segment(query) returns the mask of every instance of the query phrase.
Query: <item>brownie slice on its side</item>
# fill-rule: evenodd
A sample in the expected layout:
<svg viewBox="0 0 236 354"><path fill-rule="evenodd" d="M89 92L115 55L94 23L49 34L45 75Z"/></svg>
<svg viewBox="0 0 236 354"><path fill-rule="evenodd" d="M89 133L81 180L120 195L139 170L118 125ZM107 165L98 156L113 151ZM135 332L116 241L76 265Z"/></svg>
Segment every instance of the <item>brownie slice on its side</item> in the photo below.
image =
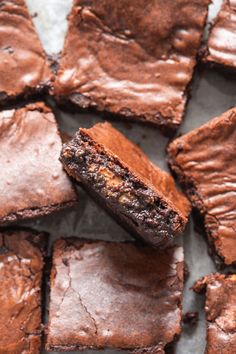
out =
<svg viewBox="0 0 236 354"><path fill-rule="evenodd" d="M233 108L220 116L208 122L201 127L173 141L168 147L169 161L172 171L176 173L188 196L194 207L198 209L203 217L206 231L211 248L217 259L223 260L226 265L230 265L236 262L236 171L235 167L236 155L236 108Z"/></svg>
<svg viewBox="0 0 236 354"><path fill-rule="evenodd" d="M73 205L76 201L77 197L70 180L63 169L63 167L59 160L60 153L62 145L61 139L54 116L51 110L42 103L32 104L20 109L0 112L0 220L0 224L4 224L10 222L42 215L48 214L59 209Z"/></svg>
<svg viewBox="0 0 236 354"><path fill-rule="evenodd" d="M142 151L108 123L100 123L89 129L80 129L70 143L64 145L61 156L62 161L67 172L76 179L107 209L114 215L119 222L125 226L135 235L144 239L155 246L166 246L176 234L182 232L188 220L189 204L187 200L177 189L171 176L151 163Z"/></svg>
<svg viewBox="0 0 236 354"><path fill-rule="evenodd" d="M207 323L207 344L205 354L231 354L236 353L236 275L211 274L196 282L193 288L197 293L206 292L206 298L205 307Z"/></svg>
<svg viewBox="0 0 236 354"><path fill-rule="evenodd" d="M0 319L0 327L1 331L0 342L0 353L29 354L39 354L41 343L41 319L42 315L41 306L41 285L43 268L44 264L43 259L43 254L47 239L47 235L41 232L36 232L25 229L18 229L20 230L0 231L0 302L1 306Z"/></svg>
<svg viewBox="0 0 236 354"><path fill-rule="evenodd" d="M92 1L88 0L74 0L73 7L69 20L69 27L54 89L54 94L59 102L67 102L71 108L71 103L80 108L91 108L117 116L123 119L142 121L159 127L167 134L173 133L181 123L183 117L188 96L188 86L192 78L194 68L196 64L196 56L201 40L207 16L210 0L169 0L161 1L145 0L133 1L121 0L117 1L111 0Z"/></svg>
<svg viewBox="0 0 236 354"><path fill-rule="evenodd" d="M149 246L141 246L134 243L121 243L83 240L74 238L55 241L53 257L53 265L51 273L51 289L46 349L50 351L71 351L85 349L101 349L106 348L125 349L137 354L146 353L164 354L165 346L176 339L181 331L183 279L183 247L175 247L167 249L161 253Z"/></svg>
<svg viewBox="0 0 236 354"><path fill-rule="evenodd" d="M211 28L206 50L203 59L206 62L227 69L236 70L236 10L236 0L224 0L221 8Z"/></svg>
<svg viewBox="0 0 236 354"><path fill-rule="evenodd" d="M46 91L49 89L52 74L44 52L28 11L24 0L1 0L0 3L0 105L7 103L19 97L23 97Z"/></svg>

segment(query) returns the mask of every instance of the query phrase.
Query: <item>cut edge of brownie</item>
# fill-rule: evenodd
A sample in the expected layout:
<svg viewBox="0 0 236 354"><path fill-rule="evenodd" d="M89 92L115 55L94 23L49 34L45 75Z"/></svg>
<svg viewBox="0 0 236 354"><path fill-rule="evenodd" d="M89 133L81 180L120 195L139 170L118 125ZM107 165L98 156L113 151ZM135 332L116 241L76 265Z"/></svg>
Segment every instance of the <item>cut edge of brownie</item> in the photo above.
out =
<svg viewBox="0 0 236 354"><path fill-rule="evenodd" d="M147 119L146 115L137 115L133 113L130 109L124 109L119 112L115 113L105 109L98 109L96 105L94 105L92 100L84 95L79 93L74 93L70 95L64 96L54 96L56 102L59 107L67 111L78 112L78 111L92 113L100 115L104 119L123 121L131 122L142 125L145 125L158 128L165 136L170 137L174 136L174 135L182 123L183 119L185 115L187 103L190 97L192 80L191 81L183 94L183 100L185 100L185 107L183 112L180 118L173 121L173 117L164 117L160 112L156 112L155 119L151 118ZM50 93L53 97L53 88Z"/></svg>
<svg viewBox="0 0 236 354"><path fill-rule="evenodd" d="M4 217L0 218L0 226L5 226L5 225L19 221L36 218L39 217L46 216L52 213L55 213L61 210L72 207L76 205L77 205L78 201L76 199L73 201L71 201L55 204L39 207L33 208L29 208L17 211L9 214Z"/></svg>
<svg viewBox="0 0 236 354"><path fill-rule="evenodd" d="M6 109L15 108L16 104L18 106L26 105L29 102L37 100L38 101L48 95L51 88L53 79L50 80L35 87L28 87L21 93L17 95L9 95L5 92L0 92L0 109ZM24 102L26 103L22 104L22 100L26 101Z"/></svg>
<svg viewBox="0 0 236 354"><path fill-rule="evenodd" d="M50 352L55 352L53 351L60 352L65 352L69 351L69 352L73 351L96 350L114 349L123 350L130 353L131 354L165 354L165 348L169 345L167 344L164 348L160 345L155 346L151 347L137 348L136 349L130 348L132 349L126 348L108 348L102 347L104 348L99 348L91 346L78 346L80 345L66 346L52 345L46 344L46 350Z"/></svg>
<svg viewBox="0 0 236 354"><path fill-rule="evenodd" d="M164 354L167 352L165 350L177 342L181 334L181 323L179 326L179 331L175 333L175 334L171 342L165 343L160 342L156 345L148 347L126 348L97 347L95 346L86 346L77 344L73 345L53 345L47 342L47 338L49 330L50 322L50 317L48 317L48 322L44 327L45 345L45 349L50 352L53 351L63 352L70 351L98 350L112 349L116 349L123 350L132 354ZM138 244L137 241L132 241L128 240L122 241L115 241L95 239L89 239L73 236L65 238L61 238L54 241L52 248L53 249L52 253L50 277L50 287L49 302L50 304L51 294L52 282L55 278L56 273L55 264L55 251L59 252L60 255L62 255L64 251L71 247L79 249L85 244L104 243L131 244L136 245L140 247L151 247L146 244ZM183 318L182 306L183 292L182 288L182 292L176 306L180 309L181 313L181 322ZM176 248L180 247L172 245L164 251ZM184 284L184 276L183 278L183 286Z"/></svg>
<svg viewBox="0 0 236 354"><path fill-rule="evenodd" d="M215 70L220 73L224 75L224 77L228 77L231 78L232 80L232 74L234 79L236 78L236 66L225 65L225 64L217 62L213 60L205 59L203 56L202 60L202 64L207 68L212 69L210 70ZM208 49L205 50L208 52ZM230 77L229 76L230 74Z"/></svg>
<svg viewBox="0 0 236 354"><path fill-rule="evenodd" d="M178 210L160 193L152 189L150 185L146 185L134 173L130 172L127 166L98 143L94 142L83 130L80 130L72 141L62 147L61 160L68 174L80 181L88 192L98 199L103 206L105 200L105 207L120 221L125 219L126 226L133 231L133 233L143 237L152 244L159 246L163 244L167 245L172 239L174 235L182 232L188 219ZM89 188L92 183L93 191ZM119 214L122 215L121 219Z"/></svg>

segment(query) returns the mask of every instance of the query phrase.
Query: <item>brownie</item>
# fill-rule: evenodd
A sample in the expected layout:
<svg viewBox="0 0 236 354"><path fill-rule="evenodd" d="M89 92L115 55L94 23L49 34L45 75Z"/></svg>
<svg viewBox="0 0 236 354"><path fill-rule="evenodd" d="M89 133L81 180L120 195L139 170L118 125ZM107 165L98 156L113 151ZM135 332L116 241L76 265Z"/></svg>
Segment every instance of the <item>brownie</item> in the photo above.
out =
<svg viewBox="0 0 236 354"><path fill-rule="evenodd" d="M168 148L169 160L170 165L174 173L178 176L181 183L194 207L199 211L203 218L207 235L213 254L218 255L227 266L236 262L236 172L235 168L236 150L236 108L233 108L220 116L208 122L199 128L192 131L178 138L171 143Z"/></svg>
<svg viewBox="0 0 236 354"><path fill-rule="evenodd" d="M236 353L236 275L213 274L203 278L196 283L193 288L197 293L206 292L206 301L205 306L207 325L207 344L205 354L231 354Z"/></svg>
<svg viewBox="0 0 236 354"><path fill-rule="evenodd" d="M236 18L235 14L236 8L236 0L224 0L221 8L211 28L208 41L207 46L203 60L208 63L212 64L215 66L230 69L236 70Z"/></svg>
<svg viewBox="0 0 236 354"><path fill-rule="evenodd" d="M168 0L164 1L140 0L136 2L124 0L117 1L105 0L96 1L88 0L74 0L72 11L69 20L69 27L54 89L54 93L59 102L70 102L81 108L91 108L109 113L113 116L150 123L162 128L167 133L172 132L180 125L184 112L187 99L187 87L192 78L193 72L196 62L196 56L200 43L207 16L209 0Z"/></svg>
<svg viewBox="0 0 236 354"><path fill-rule="evenodd" d="M71 182L59 160L62 143L54 116L51 110L42 103L28 105L18 110L12 110L0 112L0 181L0 194L1 198L0 209L0 224L4 224L10 222L32 217L44 215L56 210L73 205L77 198Z"/></svg>
<svg viewBox="0 0 236 354"><path fill-rule="evenodd" d="M50 86L51 74L50 68L46 57L33 24L25 3L23 0L0 0L0 105L4 104L17 98L43 92L47 90Z"/></svg>
<svg viewBox="0 0 236 354"><path fill-rule="evenodd" d="M41 284L43 268L43 253L46 242L46 236L44 233L27 230L23 230L0 231L0 301L1 305L0 326L1 330L0 343L0 353L5 354L35 354L40 353L41 339Z"/></svg>
<svg viewBox="0 0 236 354"><path fill-rule="evenodd" d="M61 159L67 172L83 184L86 189L123 225L135 235L156 246L165 246L173 240L174 236L183 230L188 220L189 204L187 200L177 189L171 176L151 163L142 151L108 123L99 123L89 129L81 128L70 142L64 145L62 150Z"/></svg>
<svg viewBox="0 0 236 354"><path fill-rule="evenodd" d="M164 353L165 346L177 338L181 331L183 278L183 249L179 247L168 248L160 254L152 247L139 245L134 243L122 243L84 240L73 238L55 241L53 257L53 265L51 273L51 286L49 320L47 332L47 350L66 351L109 348L130 350L137 354L146 353Z"/></svg>

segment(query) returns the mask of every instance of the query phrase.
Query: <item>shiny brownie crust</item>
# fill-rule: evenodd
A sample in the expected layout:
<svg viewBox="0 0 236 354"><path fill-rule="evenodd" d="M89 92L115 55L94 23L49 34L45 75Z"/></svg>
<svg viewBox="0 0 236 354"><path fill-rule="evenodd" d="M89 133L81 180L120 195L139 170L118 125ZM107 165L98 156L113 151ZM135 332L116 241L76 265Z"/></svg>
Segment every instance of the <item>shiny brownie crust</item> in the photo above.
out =
<svg viewBox="0 0 236 354"><path fill-rule="evenodd" d="M112 348L128 350L137 354L146 353L159 353L164 354L166 345L174 341L179 335L181 330L183 278L183 250L180 246L167 249L161 253L149 246L141 246L135 243L122 243L84 240L73 238L69 238L56 241L53 254L53 265L51 273L51 288L49 314L49 320L47 332L47 350L59 351Z"/></svg>

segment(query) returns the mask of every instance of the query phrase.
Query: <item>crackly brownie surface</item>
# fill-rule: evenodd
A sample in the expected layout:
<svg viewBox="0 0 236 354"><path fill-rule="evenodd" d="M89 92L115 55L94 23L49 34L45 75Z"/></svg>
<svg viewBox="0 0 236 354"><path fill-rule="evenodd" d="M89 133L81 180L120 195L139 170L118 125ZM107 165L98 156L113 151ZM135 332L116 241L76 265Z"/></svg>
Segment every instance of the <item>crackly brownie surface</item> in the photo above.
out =
<svg viewBox="0 0 236 354"><path fill-rule="evenodd" d="M54 247L53 264L51 275L51 287L47 345L47 350L77 350L88 348L112 348L136 350L144 348L149 349L150 353L164 353L165 344L172 342L181 331L180 325L182 313L181 305L183 285L183 249L179 247L166 249L163 253L158 253L155 249L148 246L139 246L134 243L118 243L98 241L89 241L72 238L57 241Z"/></svg>
<svg viewBox="0 0 236 354"><path fill-rule="evenodd" d="M46 235L42 233L38 233L27 230L14 230L10 231L0 231L0 301L1 305L0 324L0 353L7 354L36 354L40 352L41 334L41 282L43 266L43 247L46 241Z"/></svg>
<svg viewBox="0 0 236 354"><path fill-rule="evenodd" d="M211 29L204 59L206 61L214 64L218 64L229 68L236 69L236 0L224 0L221 9L218 14Z"/></svg>
<svg viewBox="0 0 236 354"><path fill-rule="evenodd" d="M75 202L76 196L70 180L64 171L62 165L59 161L60 152L62 144L54 116L50 109L41 103L36 104L32 104L17 110L4 111L0 113L0 192L0 224L24 218L28 218L49 213L62 207L68 206Z"/></svg>
<svg viewBox="0 0 236 354"><path fill-rule="evenodd" d="M51 75L50 69L43 50L24 1L22 0L0 0L0 104L1 104L20 95L33 94L42 90L49 86Z"/></svg>
<svg viewBox="0 0 236 354"><path fill-rule="evenodd" d="M206 300L205 307L207 323L207 344L205 354L231 354L236 353L236 275L213 274L203 278L196 283L193 288L197 292L206 292Z"/></svg>
<svg viewBox="0 0 236 354"><path fill-rule="evenodd" d="M172 169L177 175L194 207L198 208L204 219L206 230L210 244L223 261L228 265L236 262L236 236L235 232L236 226L236 172L235 168L236 150L236 110L235 108L228 111L221 116L214 119L197 129L173 141L168 148L170 165Z"/></svg>
<svg viewBox="0 0 236 354"><path fill-rule="evenodd" d="M151 163L142 151L108 123L100 123L89 129L80 129L76 134L73 140L63 147L61 158L65 168L70 175L81 181L85 188L123 224L136 235L157 246L163 246L172 240L173 236L183 230L188 218L189 204L187 200L177 189L171 176Z"/></svg>
<svg viewBox="0 0 236 354"><path fill-rule="evenodd" d="M69 26L55 87L55 95L60 99L66 99L83 108L93 107L100 111L106 111L126 118L140 120L161 126L167 130L176 129L181 122L185 107L187 96L187 87L192 77L194 67L196 62L195 58L200 42L206 19L209 0L164 0L159 1L149 0L141 0L134 2L130 0L114 1L102 0L98 1L86 0L75 0L69 20Z"/></svg>

